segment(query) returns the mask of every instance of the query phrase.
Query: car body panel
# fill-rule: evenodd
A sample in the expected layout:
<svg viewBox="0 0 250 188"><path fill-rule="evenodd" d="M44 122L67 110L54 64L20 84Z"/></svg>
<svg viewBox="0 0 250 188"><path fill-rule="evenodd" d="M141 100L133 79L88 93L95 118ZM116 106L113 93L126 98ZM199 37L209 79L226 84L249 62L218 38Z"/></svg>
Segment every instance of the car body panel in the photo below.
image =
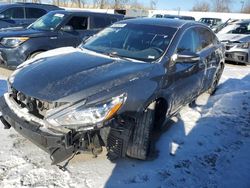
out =
<svg viewBox="0 0 250 188"><path fill-rule="evenodd" d="M62 133L62 129L71 131L64 133L65 139L56 147L52 144L44 149L53 156L57 147L61 157L53 158L53 165L69 157L67 148L73 147L74 153L78 150L86 150L79 144L79 140L89 143L90 137L96 134L101 134L101 130L110 127L117 130L121 130L120 135L137 125L130 126L130 122L134 122L154 103L160 100L164 100L166 105L163 109L165 109L163 116L168 118L172 116L183 106L193 101L196 97L210 88L214 80L215 75L224 65L223 45L218 42L216 38L212 46L205 47L187 61L178 59L177 49L181 40L189 29L203 28L210 32L210 36L214 36L211 30L207 27L201 24L193 22L186 22L178 20L162 19L132 19L118 22L122 25L125 24L144 24L151 25L153 30L155 25L169 25L177 29L168 47L162 55L154 61L148 62L120 56L113 56L102 53L80 48L75 49L71 47L57 49L43 53L19 66L12 76L8 79L9 87L9 93L4 94L5 99L1 99L0 105L0 109L3 113L1 119L7 126L22 127L22 123L18 124L8 119L9 113L19 114L21 101L23 97L26 103L21 109L25 115L17 115L21 120L28 121L38 119L40 127L28 136L29 131L25 124L27 134L23 134L37 144L43 144L38 140L41 134L44 135L43 129L48 128L56 134ZM55 110L62 111L72 106L79 104L83 104L84 108L90 108L121 95L125 98L120 108L112 118L99 124L94 123L86 127L76 128L68 126L55 126L49 123L46 118L46 113ZM45 104L46 102L50 104L44 116L34 111L40 103ZM52 136L55 140L59 140L52 135L43 136L43 140L47 140ZM13 105L4 105L4 102L8 103L9 99L15 101ZM128 141L130 138L129 134L123 139L122 143ZM4 108L13 108L12 112L4 111ZM69 133L71 134L71 142L67 142Z"/></svg>

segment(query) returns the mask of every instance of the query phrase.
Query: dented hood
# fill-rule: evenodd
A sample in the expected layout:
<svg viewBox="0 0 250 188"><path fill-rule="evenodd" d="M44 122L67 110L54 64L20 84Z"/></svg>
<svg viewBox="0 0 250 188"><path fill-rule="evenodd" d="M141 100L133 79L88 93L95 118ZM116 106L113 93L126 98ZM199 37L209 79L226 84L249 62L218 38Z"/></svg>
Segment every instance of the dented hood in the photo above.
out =
<svg viewBox="0 0 250 188"><path fill-rule="evenodd" d="M73 101L64 101L68 98L72 98L73 95L80 92L82 99L102 91L105 90L109 90L116 86L126 83L136 78L137 79L146 75L152 67L153 64L136 61L124 60L116 58L112 58L107 56L95 54L89 51L71 48L66 48L69 50L54 50L53 53L48 53L34 60L28 65L16 71L10 80L11 80L11 84L16 90L20 91L26 95L32 97L42 100L51 101L56 101L75 102ZM70 50L70 53L66 52Z"/></svg>
<svg viewBox="0 0 250 188"><path fill-rule="evenodd" d="M217 36L221 42L249 42L250 40L250 35L242 34L218 34Z"/></svg>

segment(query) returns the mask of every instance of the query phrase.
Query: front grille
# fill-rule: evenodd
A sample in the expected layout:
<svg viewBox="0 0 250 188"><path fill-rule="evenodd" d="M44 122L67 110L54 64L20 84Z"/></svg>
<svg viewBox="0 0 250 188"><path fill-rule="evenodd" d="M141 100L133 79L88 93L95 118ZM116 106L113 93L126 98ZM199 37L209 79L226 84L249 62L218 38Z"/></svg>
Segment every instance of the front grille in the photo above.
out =
<svg viewBox="0 0 250 188"><path fill-rule="evenodd" d="M32 114L39 118L43 119L46 114L47 111L58 107L66 103L53 102L49 102L40 100L33 97L28 96L23 93L19 91L18 91L12 87L10 93L10 95L18 105L22 108L26 108L30 114Z"/></svg>

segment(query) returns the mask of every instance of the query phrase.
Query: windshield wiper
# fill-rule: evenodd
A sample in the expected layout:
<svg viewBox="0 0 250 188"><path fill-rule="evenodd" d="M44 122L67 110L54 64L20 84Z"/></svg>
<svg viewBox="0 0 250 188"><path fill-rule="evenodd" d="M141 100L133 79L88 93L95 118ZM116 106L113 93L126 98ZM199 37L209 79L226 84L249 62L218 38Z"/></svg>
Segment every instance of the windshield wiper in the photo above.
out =
<svg viewBox="0 0 250 188"><path fill-rule="evenodd" d="M118 58L126 60L132 61L133 58L128 57L120 55L116 52L103 52L103 54L108 55L110 57Z"/></svg>

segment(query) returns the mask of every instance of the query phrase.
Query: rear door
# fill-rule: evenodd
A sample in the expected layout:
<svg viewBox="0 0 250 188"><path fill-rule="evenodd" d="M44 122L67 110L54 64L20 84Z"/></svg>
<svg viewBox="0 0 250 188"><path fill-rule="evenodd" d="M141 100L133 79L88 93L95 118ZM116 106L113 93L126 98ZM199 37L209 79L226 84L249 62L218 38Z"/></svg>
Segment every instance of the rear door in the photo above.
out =
<svg viewBox="0 0 250 188"><path fill-rule="evenodd" d="M207 90L210 85L212 81L217 67L220 60L220 53L221 53L219 48L220 44L216 37L211 31L206 28L202 27L201 27L197 29L197 31L199 34L200 41L201 47L200 45L199 53L201 57L201 61L202 63L206 68L205 72L205 76L202 85L201 92Z"/></svg>
<svg viewBox="0 0 250 188"><path fill-rule="evenodd" d="M43 9L39 8L27 7L25 7L25 18L26 18L24 22L25 25L28 25L32 23L39 18L47 13L47 11Z"/></svg>

